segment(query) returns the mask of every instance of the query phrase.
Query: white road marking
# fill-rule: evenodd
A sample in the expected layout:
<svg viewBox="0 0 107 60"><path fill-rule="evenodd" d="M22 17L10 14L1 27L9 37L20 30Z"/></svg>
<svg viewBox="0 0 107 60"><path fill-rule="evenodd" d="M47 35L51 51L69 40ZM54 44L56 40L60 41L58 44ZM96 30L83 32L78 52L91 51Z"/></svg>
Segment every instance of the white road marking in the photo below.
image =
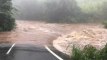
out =
<svg viewBox="0 0 107 60"><path fill-rule="evenodd" d="M16 44L14 43L7 52L6 55L8 55L12 49Z"/></svg>
<svg viewBox="0 0 107 60"><path fill-rule="evenodd" d="M53 55L60 60L65 60L63 59L56 54L47 47L49 46L45 46L46 49Z"/></svg>

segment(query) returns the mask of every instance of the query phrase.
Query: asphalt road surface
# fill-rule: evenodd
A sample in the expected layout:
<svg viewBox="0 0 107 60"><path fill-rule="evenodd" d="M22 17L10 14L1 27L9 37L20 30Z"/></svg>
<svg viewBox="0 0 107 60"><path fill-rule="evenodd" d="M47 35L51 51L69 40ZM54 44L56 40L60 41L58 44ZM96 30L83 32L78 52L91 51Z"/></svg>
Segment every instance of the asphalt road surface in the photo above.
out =
<svg viewBox="0 0 107 60"><path fill-rule="evenodd" d="M14 47L13 48L8 55L6 53L9 49L11 47L11 43L10 45L8 44L0 44L0 60L59 60L55 57L44 48L34 47L36 46L30 45L17 45Z"/></svg>

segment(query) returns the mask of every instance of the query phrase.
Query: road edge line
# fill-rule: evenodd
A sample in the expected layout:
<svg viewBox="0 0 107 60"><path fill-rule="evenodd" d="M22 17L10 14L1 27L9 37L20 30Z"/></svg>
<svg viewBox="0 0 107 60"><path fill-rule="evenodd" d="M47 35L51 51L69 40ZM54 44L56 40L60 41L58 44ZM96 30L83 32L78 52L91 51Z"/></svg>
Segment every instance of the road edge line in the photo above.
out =
<svg viewBox="0 0 107 60"><path fill-rule="evenodd" d="M6 55L7 55L11 52L12 48L17 44L15 43L14 43L7 52Z"/></svg>
<svg viewBox="0 0 107 60"><path fill-rule="evenodd" d="M58 59L61 60L65 60L63 59L52 51L49 47L45 45L45 48L54 56Z"/></svg>

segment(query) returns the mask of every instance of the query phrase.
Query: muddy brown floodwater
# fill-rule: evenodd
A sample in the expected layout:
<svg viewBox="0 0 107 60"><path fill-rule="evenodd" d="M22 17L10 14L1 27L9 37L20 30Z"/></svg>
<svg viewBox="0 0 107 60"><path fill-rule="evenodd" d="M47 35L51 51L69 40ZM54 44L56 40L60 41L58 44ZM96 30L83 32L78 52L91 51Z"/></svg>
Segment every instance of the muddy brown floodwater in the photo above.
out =
<svg viewBox="0 0 107 60"><path fill-rule="evenodd" d="M60 36L66 34L67 34L73 31L74 30L81 30L85 28L85 27L92 28L98 28L102 27L102 25L94 24L64 24L50 23L43 22L31 21L18 20L16 21L17 25L16 29L10 32L1 32L0 35L0 43L14 43L14 42L18 44L33 44L39 46L50 45L52 42L54 40Z"/></svg>

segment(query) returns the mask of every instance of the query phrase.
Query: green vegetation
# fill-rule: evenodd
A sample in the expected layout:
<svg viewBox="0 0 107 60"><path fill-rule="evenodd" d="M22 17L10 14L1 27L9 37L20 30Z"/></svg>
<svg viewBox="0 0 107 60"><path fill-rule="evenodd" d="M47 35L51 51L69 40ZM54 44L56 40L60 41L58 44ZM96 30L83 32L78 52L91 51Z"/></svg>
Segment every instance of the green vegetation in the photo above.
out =
<svg viewBox="0 0 107 60"><path fill-rule="evenodd" d="M11 0L0 0L0 31L8 31L12 30L15 26L15 20L12 15L13 15L12 11L13 9Z"/></svg>
<svg viewBox="0 0 107 60"><path fill-rule="evenodd" d="M40 0L22 0L24 1L19 0L22 1L18 4L19 3L15 3L18 1L16 0L16 2L13 4L17 4L19 5L20 9L18 10L20 10L20 14L16 15L17 19L22 20L40 20L48 22L58 22L56 23L60 22L62 23L66 22L71 23L77 22L76 23L80 22L78 23L83 22L81 23L86 22L102 22L102 20L107 20L107 0L44 0L40 2ZM30 7L33 6L35 7Z"/></svg>
<svg viewBox="0 0 107 60"><path fill-rule="evenodd" d="M98 50L94 47L90 45L85 46L83 50L81 50L75 47L73 47L72 55L72 59L75 60L107 60L107 43L106 45L103 49L99 50Z"/></svg>
<svg viewBox="0 0 107 60"><path fill-rule="evenodd" d="M104 28L107 28L107 21L105 21L103 22Z"/></svg>

